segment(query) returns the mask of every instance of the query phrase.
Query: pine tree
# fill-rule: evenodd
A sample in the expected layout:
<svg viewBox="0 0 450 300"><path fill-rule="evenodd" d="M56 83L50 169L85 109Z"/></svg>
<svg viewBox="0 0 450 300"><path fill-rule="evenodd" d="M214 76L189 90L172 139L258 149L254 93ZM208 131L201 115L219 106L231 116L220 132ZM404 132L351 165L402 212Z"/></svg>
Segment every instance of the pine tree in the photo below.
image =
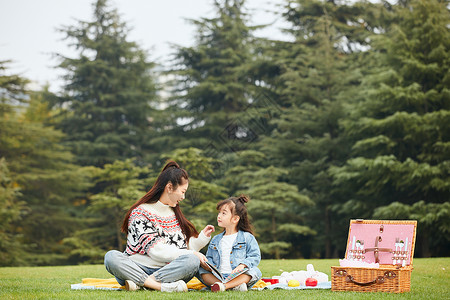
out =
<svg viewBox="0 0 450 300"><path fill-rule="evenodd" d="M180 148L187 148L191 146L202 148L208 145L211 141L215 141L220 151L230 151L228 143L240 138L238 131L244 135L250 134L245 126L239 126L235 119L237 115L247 107L254 97L254 80L249 72L252 59L252 44L254 39L251 34L252 29L246 25L248 17L245 12L245 0L227 0L213 2L218 16L210 19L205 18L192 22L199 28L194 47L178 47L173 74L179 78L175 90L176 95L172 99L170 110L177 107L185 113L174 114L174 126L173 135L184 137L180 144ZM183 118L181 124L179 118Z"/></svg>
<svg viewBox="0 0 450 300"><path fill-rule="evenodd" d="M20 196L20 190L17 183L12 180L4 156L0 160L0 207L2 207L0 214L0 266L8 266L19 265L23 262L22 258L27 246L20 242L21 235L15 230L14 223L22 218L26 207L24 202L19 200Z"/></svg>
<svg viewBox="0 0 450 300"><path fill-rule="evenodd" d="M21 249L28 249L25 253L17 249L17 255L21 256L21 264L54 264L63 263L65 259L64 254L65 248L60 245L61 240L78 225L77 209L74 205L75 200L81 196L80 192L88 186L86 178L88 174L77 166L73 165L71 153L60 144L64 134L45 124L49 117L48 106L39 92L30 93L25 86L27 80L15 75L8 76L1 74L0 81L2 93L1 101L0 130L0 156L7 165L9 172L4 173L6 177L4 181L9 194L5 201L12 201L9 179L15 190L20 189L20 195L16 194L17 208L24 213L20 219L11 214L14 223L8 228L13 228L15 233L21 235ZM6 66L2 64L2 70L6 70Z"/></svg>
<svg viewBox="0 0 450 300"><path fill-rule="evenodd" d="M448 89L450 81L449 62L450 33L447 26L449 14L445 2L413 0L395 6L393 11L395 20L385 34L374 37L374 57L384 64L376 74L367 78L361 87L360 104L354 106L352 117L345 124L346 131L355 141L353 148L353 158L349 159L344 167L333 169L335 182L343 188L355 191L347 207L362 217L371 217L374 209L378 208L377 217L388 210L379 208L385 206L394 209L399 205L388 205L394 202L413 207L422 201L427 206L440 205L443 209L450 196L449 150L450 140L450 94ZM447 232L437 225L430 231L431 225L419 223L419 255L428 256L436 249L449 242L434 238L437 235L448 236ZM391 216L396 213L392 212L385 217ZM415 218L412 213L408 218Z"/></svg>
<svg viewBox="0 0 450 300"><path fill-rule="evenodd" d="M322 233L313 240L304 240L311 244L313 255L322 255L326 257L337 256L344 242L347 225L334 209L334 205L342 201L332 185L332 179L328 173L329 168L340 164L346 158L349 148L338 123L346 116L346 106L353 91L360 82L359 57L366 43L364 38L370 30L364 26L365 22L362 7L337 3L333 1L301 0L287 2L283 15L291 26L286 30L295 40L291 42L276 42L276 48L265 50L271 53L273 70L277 70L277 75L268 78L268 83L273 86L274 97L282 108L282 112L279 118L273 121L277 128L263 141L264 150L282 167L289 171L288 182L297 185L298 189L310 198L317 205L307 208L307 224L316 231Z"/></svg>
<svg viewBox="0 0 450 300"><path fill-rule="evenodd" d="M107 250L116 249L123 251L126 243L126 236L121 233L121 227L124 215L131 205L145 194L145 188L147 184L147 178L149 171L147 167L136 166L130 158L124 161L116 161L111 164L106 164L101 168L92 168L92 180L95 185L94 190L100 190L100 192L90 195L88 204L85 211L84 226L74 232L69 236L64 239L64 244L70 248L69 257L70 261L75 262L101 263Z"/></svg>
<svg viewBox="0 0 450 300"><path fill-rule="evenodd" d="M15 111L21 106L25 104L28 96L26 92L25 87L28 81L17 75L6 75L9 61L0 61L0 205L1 209L0 224L0 252L1 254L0 265L5 266L18 265L23 263L23 257L27 245L21 241L21 235L16 229L13 223L19 220L25 215L27 208L25 204L21 199L20 186L14 176L10 172L7 159L11 161L14 165L14 145L18 143L16 136L20 134L20 128L17 128L15 120L16 115Z"/></svg>
<svg viewBox="0 0 450 300"><path fill-rule="evenodd" d="M89 22L79 21L78 25L66 27L61 30L66 34L66 39L73 41L73 45L79 52L79 57L75 58L62 57L62 63L58 66L68 72L64 77L67 83L64 88L65 92L60 98L60 105L64 114L60 127L66 135L66 140L81 165L90 165L101 166L119 159L134 157L141 160L144 150L150 147L149 142L150 125L148 119L151 113L150 103L155 100L155 85L150 72L154 64L147 61L147 55L136 43L127 41L128 31L125 24L121 22L117 10L109 8L107 0L98 0L94 5L94 12L93 21Z"/></svg>

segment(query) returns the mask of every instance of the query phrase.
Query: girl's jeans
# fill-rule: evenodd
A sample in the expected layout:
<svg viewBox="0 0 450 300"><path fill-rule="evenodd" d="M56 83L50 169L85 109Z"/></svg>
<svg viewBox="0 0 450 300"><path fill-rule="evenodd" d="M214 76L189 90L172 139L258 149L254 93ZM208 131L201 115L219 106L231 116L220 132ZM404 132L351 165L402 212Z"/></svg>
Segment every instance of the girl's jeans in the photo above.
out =
<svg viewBox="0 0 450 300"><path fill-rule="evenodd" d="M143 286L146 279L151 275L155 276L156 281L163 283L168 283L180 280L187 282L195 276L199 269L200 261L197 256L190 254L181 256L165 266L160 268L150 268L139 264L132 261L128 255L116 250L111 250L105 254L104 263L108 272L115 276L119 284L125 285L125 280L130 280L134 282L139 286Z"/></svg>

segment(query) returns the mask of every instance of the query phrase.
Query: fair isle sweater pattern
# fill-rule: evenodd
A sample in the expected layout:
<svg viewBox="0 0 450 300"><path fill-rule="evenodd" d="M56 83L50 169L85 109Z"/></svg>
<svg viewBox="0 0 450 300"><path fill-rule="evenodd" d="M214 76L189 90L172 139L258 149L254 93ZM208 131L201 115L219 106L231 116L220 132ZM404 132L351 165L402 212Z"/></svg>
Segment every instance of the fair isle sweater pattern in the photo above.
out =
<svg viewBox="0 0 450 300"><path fill-rule="evenodd" d="M162 243L175 246L180 249L187 249L186 242L180 226L175 214L166 217L160 216L154 213L148 211L141 207L138 207L132 211L129 221L126 252L128 255L141 254L148 254L150 250L154 248L158 243Z"/></svg>

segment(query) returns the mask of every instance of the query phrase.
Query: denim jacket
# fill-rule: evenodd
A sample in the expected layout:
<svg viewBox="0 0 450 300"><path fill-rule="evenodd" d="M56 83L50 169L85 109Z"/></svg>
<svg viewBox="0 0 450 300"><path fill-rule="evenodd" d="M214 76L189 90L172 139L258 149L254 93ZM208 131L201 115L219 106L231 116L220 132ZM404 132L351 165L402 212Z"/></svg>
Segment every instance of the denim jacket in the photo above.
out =
<svg viewBox="0 0 450 300"><path fill-rule="evenodd" d="M259 246L255 238L251 233L239 230L230 255L230 263L232 269L236 268L239 264L244 264L250 269L257 267L261 259L261 255ZM218 268L220 267L220 250L219 245L221 240L224 235L225 231L213 237L210 243L207 251L206 256L209 262L213 264Z"/></svg>

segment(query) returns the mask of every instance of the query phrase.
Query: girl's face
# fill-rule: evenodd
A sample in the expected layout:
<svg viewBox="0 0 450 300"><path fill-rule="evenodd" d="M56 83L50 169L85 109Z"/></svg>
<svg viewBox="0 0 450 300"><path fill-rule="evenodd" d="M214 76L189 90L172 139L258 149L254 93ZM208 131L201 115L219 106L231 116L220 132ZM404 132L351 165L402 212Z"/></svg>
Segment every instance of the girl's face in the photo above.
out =
<svg viewBox="0 0 450 300"><path fill-rule="evenodd" d="M237 225L237 224L236 220L237 216L232 214L230 206L230 204L224 204L220 209L217 218L218 226L224 228L229 228Z"/></svg>
<svg viewBox="0 0 450 300"><path fill-rule="evenodd" d="M189 185L187 180L185 180L183 184L177 185L179 186L175 189L172 188L168 194L168 203L164 203L172 207L176 207L184 198L185 200L185 194L188 188L188 184Z"/></svg>

